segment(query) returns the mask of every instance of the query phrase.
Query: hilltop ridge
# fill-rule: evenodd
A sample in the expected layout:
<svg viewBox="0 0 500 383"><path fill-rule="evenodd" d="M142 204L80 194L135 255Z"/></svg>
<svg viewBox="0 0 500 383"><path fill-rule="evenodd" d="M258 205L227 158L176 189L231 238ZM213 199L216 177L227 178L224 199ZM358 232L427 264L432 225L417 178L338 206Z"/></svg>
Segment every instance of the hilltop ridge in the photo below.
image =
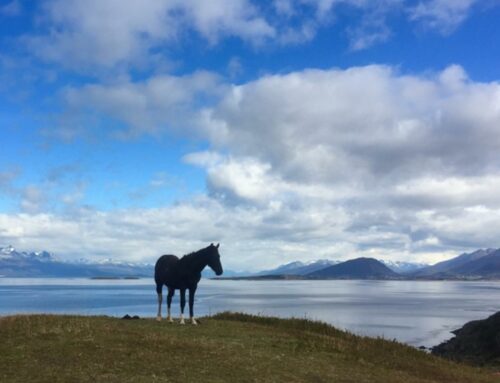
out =
<svg viewBox="0 0 500 383"><path fill-rule="evenodd" d="M281 319L230 313L223 313L207 318L201 318L199 326L182 326L165 322L157 322L151 319L127 320L105 317L56 316L47 315L0 317L0 381L13 383L30 381L155 382L332 382L357 383L361 382L386 383L486 383L499 381L491 372L449 362L411 347L391 341L356 336L323 323L300 319Z"/></svg>

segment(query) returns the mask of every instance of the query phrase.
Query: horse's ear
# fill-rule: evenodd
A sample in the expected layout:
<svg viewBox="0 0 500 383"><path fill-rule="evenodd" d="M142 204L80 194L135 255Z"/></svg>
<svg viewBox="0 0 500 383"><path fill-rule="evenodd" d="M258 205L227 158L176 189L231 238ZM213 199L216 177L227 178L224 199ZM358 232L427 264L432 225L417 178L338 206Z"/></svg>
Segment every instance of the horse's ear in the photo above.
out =
<svg viewBox="0 0 500 383"><path fill-rule="evenodd" d="M219 242L218 244L214 247L219 248L220 244Z"/></svg>
<svg viewBox="0 0 500 383"><path fill-rule="evenodd" d="M210 245L210 246L214 246L212 242Z"/></svg>

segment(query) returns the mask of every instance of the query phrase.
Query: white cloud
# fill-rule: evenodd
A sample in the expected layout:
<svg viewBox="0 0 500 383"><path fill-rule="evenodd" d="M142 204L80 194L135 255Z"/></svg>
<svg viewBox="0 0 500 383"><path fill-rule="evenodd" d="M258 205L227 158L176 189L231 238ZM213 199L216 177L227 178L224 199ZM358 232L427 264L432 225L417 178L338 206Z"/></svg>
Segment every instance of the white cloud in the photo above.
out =
<svg viewBox="0 0 500 383"><path fill-rule="evenodd" d="M267 203L274 195L278 193L279 183L269 176L270 165L261 163L250 158L235 160L231 158L223 158L215 153L205 152L199 153L191 153L184 158L187 163L198 165L206 168L207 172L209 190L217 194L219 198L230 200L234 199L241 200L247 200L256 203L262 201Z"/></svg>
<svg viewBox="0 0 500 383"><path fill-rule="evenodd" d="M259 13L255 6L246 0L213 0L209 2L202 0L191 0L185 11L189 16L190 21L199 32L211 42L214 43L222 36L236 36L248 41L256 43L266 38L272 38L275 34L275 30Z"/></svg>
<svg viewBox="0 0 500 383"><path fill-rule="evenodd" d="M126 134L161 134L166 130L210 141L211 150L187 154L183 161L206 169L208 196L157 209L126 210L110 213L86 210L73 216L39 213L43 199L35 188L25 195L27 215L2 215L0 240L21 247L42 248L77 257L87 254L152 260L158 252L171 251L182 254L214 241L226 243L229 267L240 269L266 267L298 258L311 259L328 257L344 259L362 255L403 260L436 261L462 251L483 247L500 247L495 229L500 223L500 198L495 192L500 185L500 83L474 83L460 66L451 66L439 73L405 76L392 67L375 65L348 69L308 70L281 75L270 75L238 86L227 84L211 73L199 72L185 76L156 76L144 81L94 85L68 89L64 94L73 111L84 110L122 123ZM65 199L77 204L83 191L77 188ZM160 177L152 182L159 187L165 179ZM85 246L80 249L78 238L85 238Z"/></svg>
<svg viewBox="0 0 500 383"><path fill-rule="evenodd" d="M281 75L271 75L237 86L225 84L206 73L182 77L156 77L144 82L74 88L68 98L73 105L85 105L115 118L140 133L170 129L191 136L194 128L200 138L206 137L213 145L210 151L192 153L183 157L186 162L206 169L209 196L205 201L209 208L196 208L205 217L223 217L221 225L193 220L188 228L209 225L211 236L225 235L226 241L248 246L247 255L234 262L242 267L263 252L279 262L279 249L288 246L311 249L311 257L326 256L341 258L362 255L399 259L438 260L451 253L482 247L500 247L498 240L490 227L499 220L500 197L495 193L500 184L500 159L496 154L500 149L500 83L473 83L461 67L453 65L438 73L422 75L404 75L391 67L374 65L347 69L307 70ZM215 90L210 101L198 104L198 92L208 87ZM492 217L480 224L485 211ZM182 87L180 95L169 90ZM186 201L183 208L191 209L193 205Z"/></svg>
<svg viewBox="0 0 500 383"><path fill-rule="evenodd" d="M395 188L394 199L400 199L400 203L412 204L421 209L434 208L437 206L444 207L448 206L453 207L459 206L465 208L486 205L492 208L500 208L500 199L497 195L497 191L500 187L500 173L480 176L438 178L428 177L416 178L403 183L398 184Z"/></svg>
<svg viewBox="0 0 500 383"><path fill-rule="evenodd" d="M254 46L279 44L301 44L312 40L319 30L336 22L338 16L348 9L349 25L346 31L352 50L365 49L388 40L393 33L388 16L397 16L445 33L450 33L469 16L478 0L432 0L422 1L416 5L408 0L322 0L274 1L270 8L251 0L133 0L125 2L117 0L48 0L43 3L37 16L37 32L23 37L23 41L36 56L66 68L93 74L108 73L120 67L125 74L130 67L148 69L171 68L176 57L169 57L168 51L189 40L193 33L213 46L226 38L237 38ZM12 2L3 8L5 13L15 11L17 2Z"/></svg>
<svg viewBox="0 0 500 383"><path fill-rule="evenodd" d="M422 1L416 6L409 9L410 19L416 21L423 23L423 25L431 29L435 29L444 34L449 34L459 26L469 15L472 7L481 1L477 0L428 0L426 1Z"/></svg>
<svg viewBox="0 0 500 383"><path fill-rule="evenodd" d="M127 125L126 130L120 132L120 136L132 136L145 133L153 134L166 128L175 129L185 129L196 125L194 109L220 95L223 89L223 84L218 76L212 73L201 71L193 74L179 77L166 75L154 76L143 82L132 82L128 80L109 85L93 84L78 88L67 88L63 93L63 97L70 110L69 114L73 116L81 111L86 119L90 115L109 116ZM68 127L62 125L63 134ZM79 125L74 125L74 129L80 129Z"/></svg>
<svg viewBox="0 0 500 383"><path fill-rule="evenodd" d="M368 211L355 211L326 203L317 202L272 203L267 206L227 205L212 198L203 198L162 208L121 210L110 212L83 210L70 216L43 213L21 214L0 214L0 243L10 244L22 249L47 249L66 259L90 258L95 259L113 258L119 260L154 262L158 256L165 253L184 254L202 247L211 242L220 242L224 266L233 269L260 269L297 259L310 260L321 258L347 259L359 256L368 256L378 258L435 262L454 255L465 249L479 247L478 243L497 245L497 228L500 224L500 209L492 209L482 206L447 211L423 210L410 214L394 209L372 209Z"/></svg>
<svg viewBox="0 0 500 383"><path fill-rule="evenodd" d="M500 149L500 85L496 83L474 83L468 79L462 68L453 65L438 74L422 76L404 76L391 68L382 66L370 66L343 70L311 70L283 75L268 76L247 84L231 88L220 104L211 111L207 133L216 146L231 153L231 157L207 165L208 184L214 194L221 193L264 203L282 203L286 206L307 206L324 212L334 205L346 212L349 222L337 238L354 246L360 251L382 253L398 249L403 253L425 254L426 260L433 258L430 254L447 252L451 248L461 249L500 245L489 227L481 228L476 207L482 206L493 214L491 220L497 220L500 199L495 192L500 176L500 161L496 155ZM421 211L434 211L433 216L442 216L445 222L455 222L455 227L436 224L427 217L419 216Z"/></svg>
<svg viewBox="0 0 500 383"><path fill-rule="evenodd" d="M382 6L378 5L366 15L362 19L360 23L347 29L350 40L350 46L351 50L356 51L363 50L371 47L374 45L387 41L391 36L392 32L386 20L388 13L398 9L391 1L390 7L386 5Z"/></svg>
<svg viewBox="0 0 500 383"><path fill-rule="evenodd" d="M475 6L480 4L481 0L420 0L416 6L414 1L406 0L303 0L292 3L296 5L307 4L315 8L316 18L316 23L321 24L335 19L340 8L350 8L353 12L353 20L347 30L350 41L350 47L354 50L361 50L369 48L373 45L387 41L393 33L388 18L395 15L401 18L406 18L425 28L439 31L443 34L450 34L460 26L472 13ZM297 13L295 8L288 2L275 2L277 9L286 15L292 15ZM489 2L488 3L496 6L497 2Z"/></svg>
<svg viewBox="0 0 500 383"><path fill-rule="evenodd" d="M500 117L500 85L495 83L484 84L470 82L459 67L453 66L435 76L404 76L388 66L368 66L343 70L309 70L283 75L267 76L253 82L232 88L210 115L208 134L216 145L231 148L233 154L255 157L289 180L324 182L335 184L349 182L355 185L380 185L425 174L445 174L462 176L500 170L500 161L493 154L499 149L500 139L498 132Z"/></svg>
<svg viewBox="0 0 500 383"><path fill-rule="evenodd" d="M329 255L332 248L342 249L339 240L329 246L320 246L321 241L311 239L323 237L325 219L333 226L341 221L339 215L315 214L304 211L292 215L290 211L276 206L264 209L235 207L229 208L212 199L203 198L187 203L164 208L107 212L82 210L79 215L66 216L51 214L0 214L0 243L9 243L19 248L47 249L66 259L77 259L84 257L97 259L110 257L123 260L154 262L158 256L167 252L181 255L202 247L211 242L221 242L221 251L225 266L235 269L268 267L309 250L306 255L309 259ZM291 250L286 254L281 251L286 247Z"/></svg>
<svg viewBox="0 0 500 383"><path fill-rule="evenodd" d="M39 19L45 27L39 35L26 36L25 40L36 54L45 59L73 69L89 70L130 64L143 65L148 63L151 48L160 47L164 44L176 44L185 32L193 30L211 43L216 43L221 37L235 36L254 43L273 36L274 30L258 13L255 7L248 0L220 0L207 2L198 0L136 0L124 2L117 0L51 0L44 4Z"/></svg>

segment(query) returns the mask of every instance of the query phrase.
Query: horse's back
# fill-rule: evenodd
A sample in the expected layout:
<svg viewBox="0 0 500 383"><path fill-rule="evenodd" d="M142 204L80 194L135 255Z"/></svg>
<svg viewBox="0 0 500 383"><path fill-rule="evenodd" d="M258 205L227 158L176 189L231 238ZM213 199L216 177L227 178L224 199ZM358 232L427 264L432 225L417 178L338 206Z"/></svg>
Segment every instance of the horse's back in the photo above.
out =
<svg viewBox="0 0 500 383"><path fill-rule="evenodd" d="M155 279L158 283L162 278L168 271L170 269L179 261L178 257L174 255L162 255L157 261L155 265Z"/></svg>

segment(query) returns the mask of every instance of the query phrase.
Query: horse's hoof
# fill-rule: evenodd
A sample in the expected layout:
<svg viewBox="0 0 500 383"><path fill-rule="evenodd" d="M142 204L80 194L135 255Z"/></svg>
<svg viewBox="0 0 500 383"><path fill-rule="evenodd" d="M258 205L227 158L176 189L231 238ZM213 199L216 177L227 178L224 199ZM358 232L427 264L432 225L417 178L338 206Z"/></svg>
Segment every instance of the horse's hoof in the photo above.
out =
<svg viewBox="0 0 500 383"><path fill-rule="evenodd" d="M173 323L174 322L172 318L170 317L168 317L167 320L169 323Z"/></svg>
<svg viewBox="0 0 500 383"><path fill-rule="evenodd" d="M198 325L197 321L193 318L191 320L191 324L194 325Z"/></svg>
<svg viewBox="0 0 500 383"><path fill-rule="evenodd" d="M181 319L180 322L181 325L185 325L185 320L183 319Z"/></svg>
<svg viewBox="0 0 500 383"><path fill-rule="evenodd" d="M157 316L156 319L156 321L160 322L162 319L162 317L161 316Z"/></svg>

